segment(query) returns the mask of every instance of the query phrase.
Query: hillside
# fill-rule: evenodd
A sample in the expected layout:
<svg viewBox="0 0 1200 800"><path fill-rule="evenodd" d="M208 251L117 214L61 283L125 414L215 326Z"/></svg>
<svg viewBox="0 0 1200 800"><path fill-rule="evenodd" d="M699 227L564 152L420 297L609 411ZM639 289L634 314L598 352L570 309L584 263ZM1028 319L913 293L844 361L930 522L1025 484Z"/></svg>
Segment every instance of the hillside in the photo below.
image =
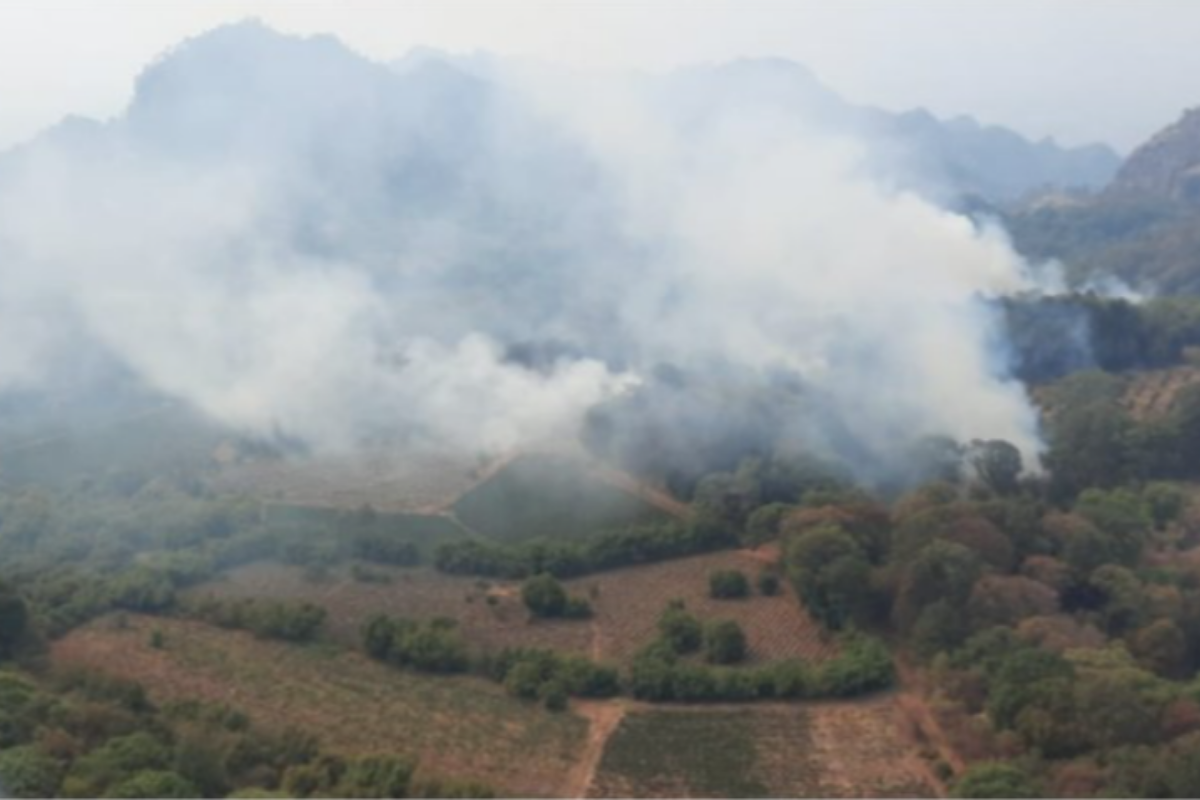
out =
<svg viewBox="0 0 1200 800"><path fill-rule="evenodd" d="M1045 198L1027 204L1008 215L1006 220L1016 246L1026 255L1038 259L1055 258L1065 262L1069 278L1079 284L1116 278L1143 292L1200 294L1200 110L1194 108L1132 152L1110 184L1095 196L1047 202Z"/></svg>

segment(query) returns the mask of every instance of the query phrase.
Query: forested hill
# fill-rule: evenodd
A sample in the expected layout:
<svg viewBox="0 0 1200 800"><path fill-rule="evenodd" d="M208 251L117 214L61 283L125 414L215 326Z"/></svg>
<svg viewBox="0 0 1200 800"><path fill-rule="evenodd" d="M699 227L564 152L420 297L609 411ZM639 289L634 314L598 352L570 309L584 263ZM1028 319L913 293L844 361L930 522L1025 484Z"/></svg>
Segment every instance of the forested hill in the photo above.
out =
<svg viewBox="0 0 1200 800"><path fill-rule="evenodd" d="M1009 215L1007 221L1018 249L1031 258L1060 258L1067 267L1069 278L1077 283L1098 282L1115 277L1143 292L1164 294L1200 294L1200 109L1193 109L1131 153L1110 185L1093 197L1044 196Z"/></svg>

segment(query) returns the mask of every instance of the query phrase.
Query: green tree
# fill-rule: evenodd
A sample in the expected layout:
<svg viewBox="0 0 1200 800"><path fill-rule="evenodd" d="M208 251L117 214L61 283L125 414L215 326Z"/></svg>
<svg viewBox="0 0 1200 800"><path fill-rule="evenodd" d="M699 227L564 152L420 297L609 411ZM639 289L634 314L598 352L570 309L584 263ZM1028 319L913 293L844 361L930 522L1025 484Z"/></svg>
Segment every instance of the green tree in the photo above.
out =
<svg viewBox="0 0 1200 800"><path fill-rule="evenodd" d="M562 615L566 608L568 600L567 593L558 580L548 573L542 573L526 580L523 584L521 590L522 598L526 606L535 617L557 617Z"/></svg>
<svg viewBox="0 0 1200 800"><path fill-rule="evenodd" d="M717 599L734 599L746 597L749 593L749 582L745 574L738 570L718 570L709 574L709 586L710 596Z"/></svg>
<svg viewBox="0 0 1200 800"><path fill-rule="evenodd" d="M29 622L29 614L25 602L14 590L0 581L0 661L12 656L26 636Z"/></svg>
<svg viewBox="0 0 1200 800"><path fill-rule="evenodd" d="M142 771L110 788L104 795L108 798L193 798L202 796L197 787L175 772L157 770L155 771Z"/></svg>
<svg viewBox="0 0 1200 800"><path fill-rule="evenodd" d="M660 635L673 652L683 654L697 651L702 644L703 632L700 621L694 616L687 612L682 601L672 601L664 611L658 622L658 628Z"/></svg>
<svg viewBox="0 0 1200 800"><path fill-rule="evenodd" d="M969 461L980 481L998 494L1011 494L1019 487L1019 478L1023 465L1019 450L1009 442L1001 440L977 440L972 442L968 450Z"/></svg>
<svg viewBox="0 0 1200 800"><path fill-rule="evenodd" d="M968 768L953 785L952 793L955 797L964 798L1035 798L1043 796L1041 790L1035 781L1023 771L1010 764L994 762L975 764Z"/></svg>
<svg viewBox="0 0 1200 800"><path fill-rule="evenodd" d="M57 797L63 774L63 765L34 745L26 745L0 751L0 786L14 797Z"/></svg>
<svg viewBox="0 0 1200 800"><path fill-rule="evenodd" d="M742 629L734 620L714 620L704 626L704 644L706 661L717 664L729 664L741 661L746 657L747 649L746 637Z"/></svg>

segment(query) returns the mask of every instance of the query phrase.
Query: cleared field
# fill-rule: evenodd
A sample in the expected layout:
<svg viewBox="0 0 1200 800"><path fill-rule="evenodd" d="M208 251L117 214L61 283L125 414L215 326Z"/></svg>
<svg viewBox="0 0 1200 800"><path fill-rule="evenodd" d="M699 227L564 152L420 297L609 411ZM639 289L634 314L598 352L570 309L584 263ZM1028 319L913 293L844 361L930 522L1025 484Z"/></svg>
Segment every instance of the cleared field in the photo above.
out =
<svg viewBox="0 0 1200 800"><path fill-rule="evenodd" d="M572 713L551 713L508 697L501 688L478 678L416 675L384 666L357 654L326 647L302 647L258 640L249 635L187 621L129 615L123 627L108 618L77 630L53 645L52 660L58 666L81 665L142 683L153 700L200 699L227 703L248 713L255 724L277 728L294 728L316 735L329 751L351 754L397 752L417 754L424 774L480 779L509 794L524 796L559 795L586 742L587 722ZM164 648L152 648L148 641L152 630L163 632Z"/></svg>
<svg viewBox="0 0 1200 800"><path fill-rule="evenodd" d="M291 505L354 509L368 504L378 511L432 513L445 509L469 488L487 477L496 464L484 459L442 452L400 451L378 448L345 456L294 457L258 459L241 462L233 460L223 466L215 482L220 490L250 495Z"/></svg>
<svg viewBox="0 0 1200 800"><path fill-rule="evenodd" d="M313 601L329 610L328 627L336 640L357 645L360 627L377 612L419 619L442 616L457 619L466 641L478 649L497 649L507 646L542 646L591 656L596 659L623 663L657 636L657 619L669 601L679 597L699 617L736 619L746 632L752 662L794 657L817 662L837 652L786 587L776 597L753 596L743 600L718 601L708 597L708 574L717 569L742 569L752 580L764 565L764 556L746 551L726 551L597 574L565 582L570 591L590 600L595 616L587 621L530 621L519 595L519 584L445 575L429 569L371 568L389 577L391 583L366 583L354 580L348 567L337 568L326 581L312 582L299 567L261 563L235 569L224 578L192 589L191 596L262 597Z"/></svg>
<svg viewBox="0 0 1200 800"><path fill-rule="evenodd" d="M468 491L454 505L454 514L466 525L479 533L505 541L517 541L539 538L582 538L604 530L663 519L664 514L634 494L614 486L597 476L584 460L565 455L538 454L520 456L503 467L487 480Z"/></svg>
<svg viewBox="0 0 1200 800"><path fill-rule="evenodd" d="M903 735L898 714L891 696L864 701L808 705L696 708L644 709L627 714L608 742L588 791L589 797L906 797L935 796L935 788L927 781L921 761Z"/></svg>
<svg viewBox="0 0 1200 800"><path fill-rule="evenodd" d="M1169 413L1179 392L1188 386L1200 382L1200 367L1190 366L1175 367L1177 368L1146 371L1136 374L1132 379L1122 399L1123 404L1135 419L1142 421L1158 418Z"/></svg>

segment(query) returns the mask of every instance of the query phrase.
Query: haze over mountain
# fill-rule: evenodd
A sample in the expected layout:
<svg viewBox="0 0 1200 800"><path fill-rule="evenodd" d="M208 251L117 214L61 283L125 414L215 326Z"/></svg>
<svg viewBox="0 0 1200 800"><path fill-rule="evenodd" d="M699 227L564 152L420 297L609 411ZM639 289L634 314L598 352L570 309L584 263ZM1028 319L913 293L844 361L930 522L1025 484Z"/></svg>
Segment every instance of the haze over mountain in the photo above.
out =
<svg viewBox="0 0 1200 800"><path fill-rule="evenodd" d="M87 342L153 386L243 430L288 432L321 447L348 447L368 436L415 436L458 447L495 449L576 432L587 410L629 396L678 443L714 448L727 437L753 442L762 431L882 476L915 437L1006 438L1031 456L1039 448L1034 412L1008 370L989 296L1028 289L1036 283L1000 234L922 200L980 192L1001 199L1049 183L1098 185L1115 163L1104 148L1067 150L961 120L942 124L921 113L897 116L848 106L794 63L750 60L653 76L463 68L434 57L391 67L361 58L330 37L297 40L252 23L223 28L178 46L145 71L125 116L105 125L72 120L6 156L0 169L0 273L5 281L4 334L24 346L5 352L0 377L6 386L36 386ZM891 386L886 400L867 387Z"/></svg>
<svg viewBox="0 0 1200 800"><path fill-rule="evenodd" d="M1077 284L1116 278L1146 294L1200 293L1200 110L1191 109L1130 154L1111 183L1093 197L1045 197L1018 208L1006 219L1019 249L1034 259L1055 258L1065 262L1069 275Z"/></svg>

